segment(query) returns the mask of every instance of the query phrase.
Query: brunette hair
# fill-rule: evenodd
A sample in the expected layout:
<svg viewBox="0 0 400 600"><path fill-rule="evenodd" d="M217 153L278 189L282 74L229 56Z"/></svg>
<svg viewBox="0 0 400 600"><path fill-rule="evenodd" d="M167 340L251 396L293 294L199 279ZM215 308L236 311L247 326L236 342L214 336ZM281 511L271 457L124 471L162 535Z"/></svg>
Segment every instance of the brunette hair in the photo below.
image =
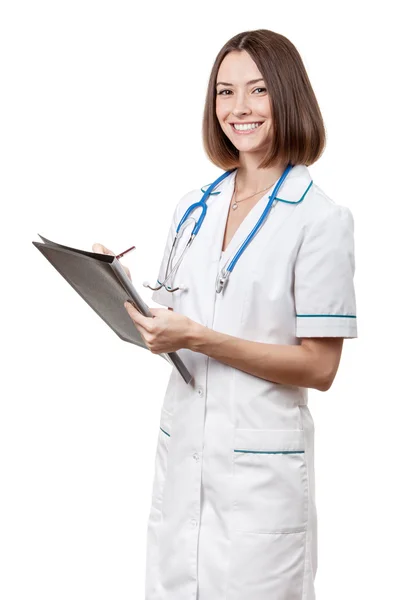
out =
<svg viewBox="0 0 400 600"><path fill-rule="evenodd" d="M271 104L274 135L273 140L258 168L265 168L277 162L310 165L317 161L324 151L326 140L325 129L321 113L313 90L300 54L292 43L284 36L266 29L258 29L237 34L224 45L216 57L209 80L203 117L202 134L205 151L212 163L225 170L232 170L239 166L239 152L222 130L218 121L215 110L216 94L216 79L221 62L230 51L247 51L256 64L265 81Z"/></svg>

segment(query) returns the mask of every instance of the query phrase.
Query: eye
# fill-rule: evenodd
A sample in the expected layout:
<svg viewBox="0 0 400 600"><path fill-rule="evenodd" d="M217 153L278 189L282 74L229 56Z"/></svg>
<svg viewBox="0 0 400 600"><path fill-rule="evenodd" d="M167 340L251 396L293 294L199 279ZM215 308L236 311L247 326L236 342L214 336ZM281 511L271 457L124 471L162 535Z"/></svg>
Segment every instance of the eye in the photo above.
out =
<svg viewBox="0 0 400 600"><path fill-rule="evenodd" d="M230 95L232 93L231 90L224 89L226 90L222 90L218 92L217 91L217 95L227 95L223 93L225 92L229 92ZM266 88L262 87L258 87L257 89L256 87L254 91L258 90L265 91L266 93Z"/></svg>

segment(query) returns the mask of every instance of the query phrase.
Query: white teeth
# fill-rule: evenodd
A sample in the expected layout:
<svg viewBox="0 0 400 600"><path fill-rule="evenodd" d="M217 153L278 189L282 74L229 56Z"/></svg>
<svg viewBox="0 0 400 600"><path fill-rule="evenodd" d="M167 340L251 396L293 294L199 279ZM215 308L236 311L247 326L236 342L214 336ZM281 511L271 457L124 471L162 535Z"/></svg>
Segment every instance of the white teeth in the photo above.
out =
<svg viewBox="0 0 400 600"><path fill-rule="evenodd" d="M251 124L233 124L234 128L240 131L243 131L257 128L261 123L253 123Z"/></svg>

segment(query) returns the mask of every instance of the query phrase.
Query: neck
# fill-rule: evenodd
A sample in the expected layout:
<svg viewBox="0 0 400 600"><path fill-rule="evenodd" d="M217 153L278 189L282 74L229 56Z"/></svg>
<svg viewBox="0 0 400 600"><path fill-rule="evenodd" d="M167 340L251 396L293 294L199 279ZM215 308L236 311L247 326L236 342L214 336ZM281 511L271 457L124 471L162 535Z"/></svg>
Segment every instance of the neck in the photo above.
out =
<svg viewBox="0 0 400 600"><path fill-rule="evenodd" d="M252 156L247 152L245 158L240 155L240 165L237 170L236 178L235 182L237 193L241 195L251 194L270 186L271 186L277 181L284 171L287 165L282 163L272 165L264 169L256 168L260 161L260 156Z"/></svg>

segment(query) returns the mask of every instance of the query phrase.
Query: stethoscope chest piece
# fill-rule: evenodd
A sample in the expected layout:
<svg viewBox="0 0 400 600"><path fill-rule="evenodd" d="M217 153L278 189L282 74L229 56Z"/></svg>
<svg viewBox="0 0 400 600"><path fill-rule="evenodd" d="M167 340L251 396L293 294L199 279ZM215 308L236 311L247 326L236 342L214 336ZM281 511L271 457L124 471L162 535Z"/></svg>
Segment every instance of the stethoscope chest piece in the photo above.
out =
<svg viewBox="0 0 400 600"><path fill-rule="evenodd" d="M225 267L218 272L216 280L216 292L219 293L223 292L224 289L227 283L230 273L229 271L225 270Z"/></svg>

